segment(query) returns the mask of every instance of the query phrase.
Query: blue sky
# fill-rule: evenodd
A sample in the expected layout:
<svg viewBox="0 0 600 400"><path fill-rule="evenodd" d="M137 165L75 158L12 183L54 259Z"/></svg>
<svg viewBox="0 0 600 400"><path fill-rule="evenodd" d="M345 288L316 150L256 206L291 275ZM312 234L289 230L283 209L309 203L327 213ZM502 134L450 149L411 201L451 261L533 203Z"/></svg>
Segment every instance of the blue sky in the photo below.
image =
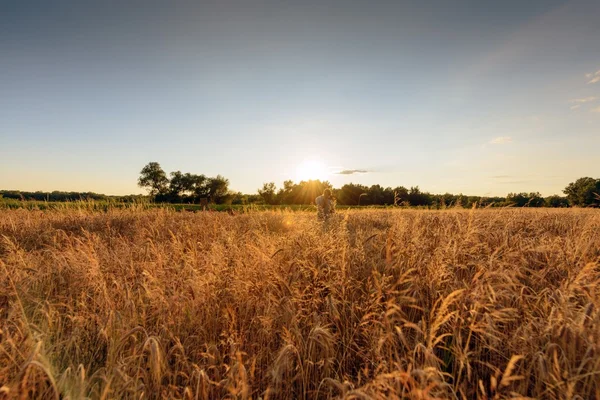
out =
<svg viewBox="0 0 600 400"><path fill-rule="evenodd" d="M582 176L600 177L600 42L600 4L597 0L547 1L231 1L2 1L0 6L0 189L93 191L110 194L142 193L136 184L140 169L149 161L159 161L165 170L227 176L232 189L252 193L265 182L297 178L297 166L312 159L326 168L327 178L337 187L347 183L418 186L427 191L503 196L509 192L538 191L545 195L558 193L570 182ZM360 170L368 172L340 175L340 170Z"/></svg>

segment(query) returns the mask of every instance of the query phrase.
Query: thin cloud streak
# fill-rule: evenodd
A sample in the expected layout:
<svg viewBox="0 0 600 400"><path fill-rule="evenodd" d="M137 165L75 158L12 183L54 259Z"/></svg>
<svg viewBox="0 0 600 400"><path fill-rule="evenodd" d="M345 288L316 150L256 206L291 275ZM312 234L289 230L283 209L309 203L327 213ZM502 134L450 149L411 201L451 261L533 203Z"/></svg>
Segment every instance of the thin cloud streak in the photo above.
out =
<svg viewBox="0 0 600 400"><path fill-rule="evenodd" d="M589 79L591 79L586 83L590 84L594 84L600 82L600 70L599 70L594 73L592 73L586 74L586 78Z"/></svg>
<svg viewBox="0 0 600 400"><path fill-rule="evenodd" d="M339 175L343 175L362 174L367 173L370 171L359 169L346 169L348 170L344 170L334 173Z"/></svg>
<svg viewBox="0 0 600 400"><path fill-rule="evenodd" d="M512 137L508 136L503 136L501 137L497 137L491 140L490 143L491 144L505 144L512 143Z"/></svg>
<svg viewBox="0 0 600 400"><path fill-rule="evenodd" d="M574 99L569 100L569 103L574 103L578 104L592 102L598 99L597 97L593 96L588 96L590 97Z"/></svg>
<svg viewBox="0 0 600 400"><path fill-rule="evenodd" d="M500 184L522 184L535 182L531 180L515 180L513 181L509 181L497 182Z"/></svg>

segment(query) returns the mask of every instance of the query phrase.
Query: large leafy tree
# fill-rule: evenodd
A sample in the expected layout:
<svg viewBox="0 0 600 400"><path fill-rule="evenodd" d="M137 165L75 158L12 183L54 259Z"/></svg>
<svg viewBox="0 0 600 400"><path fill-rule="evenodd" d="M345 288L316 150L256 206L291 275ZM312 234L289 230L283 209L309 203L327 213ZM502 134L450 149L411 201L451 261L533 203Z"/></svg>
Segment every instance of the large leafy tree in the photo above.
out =
<svg viewBox="0 0 600 400"><path fill-rule="evenodd" d="M207 197L209 196L209 191L208 184L211 178L207 178L204 174L195 174L185 173L185 179L187 190L191 192L196 199Z"/></svg>
<svg viewBox="0 0 600 400"><path fill-rule="evenodd" d="M180 196L184 195L187 190L185 179L185 175L180 171L176 171L170 173L171 178L169 184L169 190L170 194L176 197L180 197Z"/></svg>
<svg viewBox="0 0 600 400"><path fill-rule="evenodd" d="M582 177L569 184L563 191L566 194L569 201L572 205L581 206L600 206L600 179L596 179L589 177Z"/></svg>
<svg viewBox="0 0 600 400"><path fill-rule="evenodd" d="M155 196L167 193L169 181L166 174L158 162L150 162L141 170L139 179L138 180L138 185L147 189L151 196Z"/></svg>
<svg viewBox="0 0 600 400"><path fill-rule="evenodd" d="M199 198L208 196L207 180L206 176L187 173L183 174L180 170L179 171L171 172L170 191L173 196L182 197L190 197Z"/></svg>
<svg viewBox="0 0 600 400"><path fill-rule="evenodd" d="M228 187L229 183L229 180L218 174L215 178L208 178L206 186L208 190L208 196L210 200L216 203L224 203L229 193Z"/></svg>

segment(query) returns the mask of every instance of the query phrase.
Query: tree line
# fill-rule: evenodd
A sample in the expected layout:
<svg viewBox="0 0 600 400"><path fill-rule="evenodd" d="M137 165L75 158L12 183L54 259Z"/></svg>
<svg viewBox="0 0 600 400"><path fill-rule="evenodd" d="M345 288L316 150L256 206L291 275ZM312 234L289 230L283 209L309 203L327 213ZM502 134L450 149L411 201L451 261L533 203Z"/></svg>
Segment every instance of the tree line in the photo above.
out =
<svg viewBox="0 0 600 400"><path fill-rule="evenodd" d="M521 193L510 193L505 197L468 196L461 194L434 194L422 191L418 186L407 188L403 186L385 188L377 184L369 186L350 183L336 189L328 181L322 182L318 180L295 183L289 180L284 182L283 187L278 190L273 182L266 183L257 191L263 202L267 204L309 204L326 188L330 188L339 205L357 206L362 205L386 205L423 206L435 208L454 206L471 207L475 204L479 206L554 207L580 206L585 207L600 207L600 179L585 177L569 184L563 191L566 196L555 195L544 197L539 192Z"/></svg>
<svg viewBox="0 0 600 400"><path fill-rule="evenodd" d="M49 201L56 202L73 201L77 201L81 200L85 201L94 200L108 200L110 196L105 195L92 192L69 192L59 191L45 192L39 191L33 192L13 190L0 190L0 197L9 199L24 200Z"/></svg>
<svg viewBox="0 0 600 400"><path fill-rule="evenodd" d="M203 198L215 203L242 204L294 205L309 205L327 188L331 189L339 205L353 206L372 205L421 206L435 208L455 206L471 207L475 204L479 206L556 207L583 206L600 206L600 179L588 178L581 178L567 186L563 191L566 196L555 195L544 197L538 192L522 193L510 193L505 197L468 196L461 194L434 194L422 191L418 186L407 188L403 186L391 187L383 187L377 184L369 186L350 183L334 189L330 182L317 180L302 181L297 183L287 179L281 188L277 188L274 182L264 183L255 195L229 191L228 187L229 181L220 175L214 178L177 171L170 173L170 180L157 162L151 162L142 169L138 182L139 186L146 188L155 201L182 202L197 202Z"/></svg>
<svg viewBox="0 0 600 400"><path fill-rule="evenodd" d="M280 205L309 205L327 188L331 189L338 205L345 206L391 205L402 206L418 206L436 208L457 206L471 207L475 204L480 207L495 206L537 207L600 207L600 179L584 177L568 184L563 191L565 196L555 195L544 197L538 192L522 193L510 193L504 197L471 196L460 194L434 194L421 190L418 186L407 188L403 186L391 187L383 187L377 184L369 186L349 183L334 189L329 181L312 180L297 182L286 180L281 188L277 188L274 182L265 183L254 195L229 190L229 180L222 176L208 177L203 174L184 173L180 171L174 171L167 175L158 162L150 162L141 170L137 185L147 189L149 195L110 196L89 192L25 192L13 190L0 190L0 196L8 199L50 201L109 200L120 202L129 202L147 200L166 203L199 203L203 201L219 204L231 204L242 205L257 204Z"/></svg>

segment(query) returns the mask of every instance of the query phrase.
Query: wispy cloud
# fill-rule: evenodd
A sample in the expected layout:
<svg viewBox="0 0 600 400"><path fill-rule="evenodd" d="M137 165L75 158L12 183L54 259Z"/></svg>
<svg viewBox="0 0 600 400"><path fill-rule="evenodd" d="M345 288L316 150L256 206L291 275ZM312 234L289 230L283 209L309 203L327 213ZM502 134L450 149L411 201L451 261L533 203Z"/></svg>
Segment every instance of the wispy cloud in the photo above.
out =
<svg viewBox="0 0 600 400"><path fill-rule="evenodd" d="M593 108L589 111L596 113L600 113L600 106L599 106L595 108Z"/></svg>
<svg viewBox="0 0 600 400"><path fill-rule="evenodd" d="M573 105L569 108L572 110L574 110L580 108L581 106L580 104L577 104Z"/></svg>
<svg viewBox="0 0 600 400"><path fill-rule="evenodd" d="M573 99L569 100L569 103L573 103L578 104L592 102L598 99L598 97L593 96L589 96L589 97Z"/></svg>
<svg viewBox="0 0 600 400"><path fill-rule="evenodd" d="M369 171L361 169L347 169L334 173L336 174L345 175L360 174L364 173L368 173Z"/></svg>
<svg viewBox="0 0 600 400"><path fill-rule="evenodd" d="M588 84L594 84L600 82L600 70L599 70L594 73L590 73L586 74L586 78L589 79Z"/></svg>
<svg viewBox="0 0 600 400"><path fill-rule="evenodd" d="M491 140L490 143L491 144L505 144L512 143L512 137L508 136L500 136L502 137L497 137Z"/></svg>
<svg viewBox="0 0 600 400"><path fill-rule="evenodd" d="M512 175L498 175L496 176L492 176L492 178L495 182L493 183L498 184L503 184L501 185L510 184L519 184L533 182L533 180L529 179L518 179L524 177L520 177Z"/></svg>

